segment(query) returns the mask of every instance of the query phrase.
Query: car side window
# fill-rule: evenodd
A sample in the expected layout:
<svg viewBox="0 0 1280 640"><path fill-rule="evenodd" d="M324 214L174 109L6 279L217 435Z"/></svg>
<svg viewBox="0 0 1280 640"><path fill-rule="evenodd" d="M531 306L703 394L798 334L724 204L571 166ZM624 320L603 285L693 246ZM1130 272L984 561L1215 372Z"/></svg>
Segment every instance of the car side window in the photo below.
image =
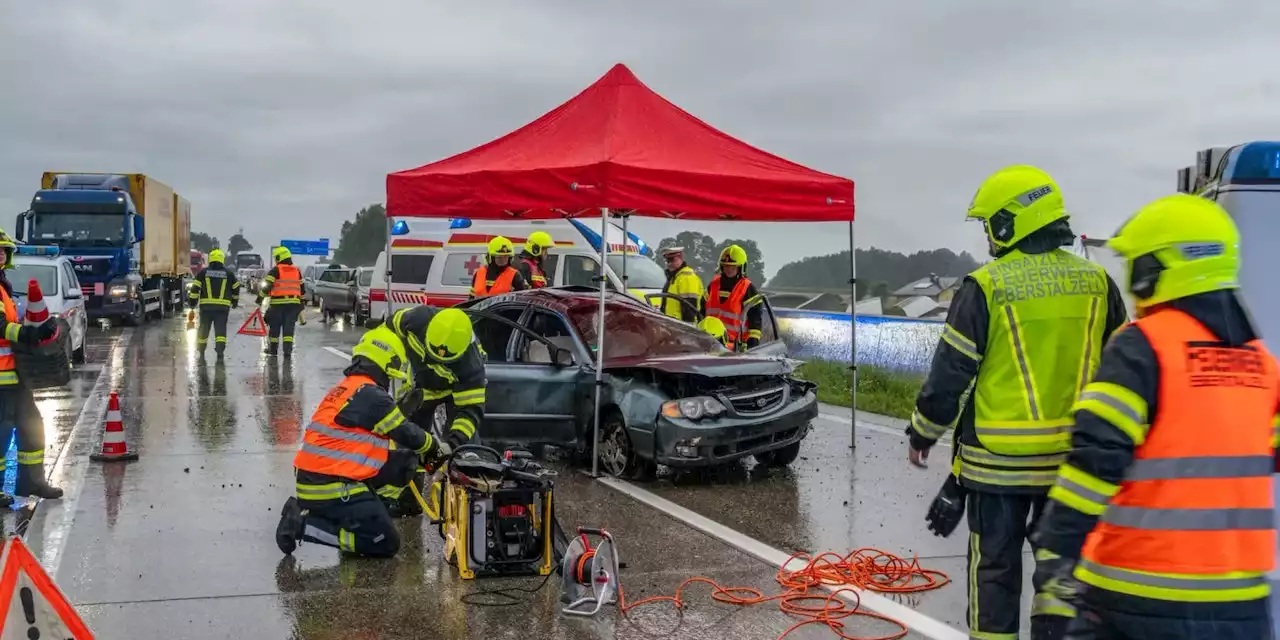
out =
<svg viewBox="0 0 1280 640"><path fill-rule="evenodd" d="M560 254L550 253L543 258L543 270L549 284L556 282L556 271L559 265Z"/></svg>
<svg viewBox="0 0 1280 640"><path fill-rule="evenodd" d="M472 316L473 328L478 341L487 354L487 361L492 363L501 362L509 362L507 355L507 349L512 333L517 330L511 324L482 316ZM517 324L524 310L524 306L508 306L504 307L484 309L485 313L506 319Z"/></svg>
<svg viewBox="0 0 1280 640"><path fill-rule="evenodd" d="M80 292L80 286L74 271L71 267L69 263L63 263L62 267L64 287L64 295L73 292Z"/></svg>
<svg viewBox="0 0 1280 640"><path fill-rule="evenodd" d="M772 308L767 299L762 297L761 336L760 343L765 344L777 340L778 336L776 328L776 323Z"/></svg>
<svg viewBox="0 0 1280 640"><path fill-rule="evenodd" d="M599 276L599 261L592 257L581 255L565 255L563 260L564 266L564 273L563 284L567 286L579 285L581 286L598 287L594 279ZM609 289L613 288L612 282L608 282Z"/></svg>
<svg viewBox="0 0 1280 640"><path fill-rule="evenodd" d="M525 335L519 346L520 361L529 364L541 364L548 365L554 363L554 347L574 353L574 340L573 335L565 321L551 312L535 309L526 327L536 335L547 339L545 343Z"/></svg>

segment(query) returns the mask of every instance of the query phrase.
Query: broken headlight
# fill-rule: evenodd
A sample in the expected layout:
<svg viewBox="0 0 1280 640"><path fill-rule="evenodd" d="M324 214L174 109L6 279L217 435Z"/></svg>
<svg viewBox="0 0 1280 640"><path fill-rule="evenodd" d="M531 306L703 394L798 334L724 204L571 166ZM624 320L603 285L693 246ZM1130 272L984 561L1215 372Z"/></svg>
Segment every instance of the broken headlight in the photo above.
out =
<svg viewBox="0 0 1280 640"><path fill-rule="evenodd" d="M662 415L671 418L685 418L693 420L697 420L707 416L716 416L725 412L725 407L719 400L708 396L697 396L665 402L662 407Z"/></svg>

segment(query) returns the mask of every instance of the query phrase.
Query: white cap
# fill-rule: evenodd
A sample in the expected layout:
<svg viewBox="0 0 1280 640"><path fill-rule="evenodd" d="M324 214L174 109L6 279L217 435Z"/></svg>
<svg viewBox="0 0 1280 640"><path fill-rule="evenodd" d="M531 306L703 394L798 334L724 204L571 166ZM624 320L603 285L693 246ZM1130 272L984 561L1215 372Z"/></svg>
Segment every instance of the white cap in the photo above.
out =
<svg viewBox="0 0 1280 640"><path fill-rule="evenodd" d="M662 254L665 256L677 253L683 253L684 248L679 246L674 246L672 247L668 247L662 250Z"/></svg>

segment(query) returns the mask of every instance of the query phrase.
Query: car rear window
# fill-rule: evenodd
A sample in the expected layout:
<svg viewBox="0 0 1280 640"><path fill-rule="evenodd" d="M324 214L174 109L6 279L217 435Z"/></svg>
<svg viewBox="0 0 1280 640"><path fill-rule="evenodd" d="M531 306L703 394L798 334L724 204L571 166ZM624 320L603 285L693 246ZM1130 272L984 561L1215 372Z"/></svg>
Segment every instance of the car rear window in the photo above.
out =
<svg viewBox="0 0 1280 640"><path fill-rule="evenodd" d="M605 324L606 341L604 351L604 358L620 358L647 355L663 356L714 352L724 350L719 342L701 329L661 314L640 309L628 304L618 303L606 303ZM592 352L597 349L598 306L584 305L568 309L568 316Z"/></svg>
<svg viewBox="0 0 1280 640"><path fill-rule="evenodd" d="M393 255L391 260L392 282L397 283L420 285L426 285L433 260L433 255L406 254L404 255Z"/></svg>
<svg viewBox="0 0 1280 640"><path fill-rule="evenodd" d="M352 274L352 270L346 269L332 269L324 271L320 276L319 280L324 282L341 283L345 283L349 281Z"/></svg>

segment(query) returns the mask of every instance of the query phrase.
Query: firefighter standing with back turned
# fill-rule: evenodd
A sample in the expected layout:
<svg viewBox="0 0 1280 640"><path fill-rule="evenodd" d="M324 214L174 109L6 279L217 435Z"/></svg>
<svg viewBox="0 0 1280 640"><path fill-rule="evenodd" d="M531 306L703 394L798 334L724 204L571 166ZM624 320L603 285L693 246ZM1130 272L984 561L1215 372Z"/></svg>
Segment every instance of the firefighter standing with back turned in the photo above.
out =
<svg viewBox="0 0 1280 640"><path fill-rule="evenodd" d="M554 242L550 235L543 231L535 231L529 235L518 261L517 267L526 282L534 289L546 287L548 283L544 268L544 262L548 251L554 247Z"/></svg>
<svg viewBox="0 0 1280 640"><path fill-rule="evenodd" d="M744 271L748 256L741 246L735 244L727 247L721 252L719 272L708 286L706 300L706 316L718 318L724 324L725 332L723 343L731 350L745 351L758 345L761 339L762 321L761 296L755 286L745 275Z"/></svg>
<svg viewBox="0 0 1280 640"><path fill-rule="evenodd" d="M514 246L506 237L498 236L489 240L487 248L487 262L476 271L469 298L475 298L529 289L527 281L512 262L514 255Z"/></svg>
<svg viewBox="0 0 1280 640"><path fill-rule="evenodd" d="M1075 640L1264 640L1272 637L1267 573L1275 567L1276 544L1271 476L1278 463L1280 382L1276 361L1262 343L1237 295L1240 235L1228 213L1213 201L1184 194L1160 199L1137 212L1107 244L1125 259L1139 318L1116 334L1107 346L1097 372L1077 402L1070 451L1049 494L1050 502L1033 538L1039 549L1035 583L1065 601L1079 600L1080 611L1066 635Z"/></svg>
<svg viewBox="0 0 1280 640"><path fill-rule="evenodd" d="M269 328L269 341L264 353L275 356L282 341L284 358L291 358L294 342L294 334L296 323L303 309L303 298L305 291L300 270L293 264L290 251L283 246L273 249L272 254L276 264L263 278L260 292L255 302L260 306L264 297L270 296L270 302L264 318Z"/></svg>
<svg viewBox="0 0 1280 640"><path fill-rule="evenodd" d="M204 356L211 327L215 336L215 351L218 361L223 359L226 346L229 310L238 306L241 286L234 273L225 268L225 254L219 249L215 249L209 253L209 264L197 274L189 294L188 304L193 309L199 308L199 324L197 334L197 346L200 358Z"/></svg>
<svg viewBox="0 0 1280 640"><path fill-rule="evenodd" d="M399 551L400 538L389 513L375 493L382 485L406 483L421 462L447 458L451 450L404 416L389 391L390 379L404 379L407 360L403 342L388 329L381 327L367 332L353 350L353 356L341 382L329 391L312 417L294 461L296 472L296 496L289 497L283 507L275 534L278 547L286 554L294 552L300 539L323 544L351 554L374 557L391 557Z"/></svg>
<svg viewBox="0 0 1280 640"><path fill-rule="evenodd" d="M697 323L703 316L703 301L704 289L701 281L696 273L684 260L683 247L668 247L662 251L667 264L666 271L667 277L663 292L667 295L658 305L666 315L686 322Z"/></svg>
<svg viewBox="0 0 1280 640"><path fill-rule="evenodd" d="M16 245L4 231L0 230L0 297L3 314L0 318L0 442L8 443L17 429L17 461L19 465L15 490L16 495L52 499L62 498L63 493L61 489L48 484L44 474L45 431L43 421L31 390L21 383L12 349L14 344L33 345L53 337L58 329L53 315L41 325L34 327L24 325L17 311L13 288L2 271L11 268ZM13 504L13 497L0 493L0 507ZM0 475L5 469L5 459L0 454Z"/></svg>
<svg viewBox="0 0 1280 640"><path fill-rule="evenodd" d="M1096 368L1105 339L1125 321L1124 303L1116 286L1102 268L1061 248L1074 242L1060 189L1048 174L1031 166L1010 166L995 173L982 184L969 207L967 218L982 220L993 260L967 276L955 295L927 379L921 391L910 424L909 460L922 468L932 446L952 426L958 430L953 471L928 512L929 528L939 535L949 535L968 507L968 623L970 638L985 640L1016 640L1019 628L1023 546L1041 512L1070 444L1071 407ZM1032 638L1048 638L1064 629L1072 611L1037 593L1032 608Z"/></svg>
<svg viewBox="0 0 1280 640"><path fill-rule="evenodd" d="M394 313L387 325L407 346L409 360L414 374L413 387L406 390L400 401L401 408L416 424L434 425L436 409L443 405L449 418L446 439L453 448L476 441L478 430L483 420L486 397L485 356L476 343L471 320L464 311L454 308L442 309L424 305L402 309ZM403 492L407 486L389 485L378 492L397 515L418 515L422 509L413 497ZM416 481L423 490L424 475L420 469Z"/></svg>

